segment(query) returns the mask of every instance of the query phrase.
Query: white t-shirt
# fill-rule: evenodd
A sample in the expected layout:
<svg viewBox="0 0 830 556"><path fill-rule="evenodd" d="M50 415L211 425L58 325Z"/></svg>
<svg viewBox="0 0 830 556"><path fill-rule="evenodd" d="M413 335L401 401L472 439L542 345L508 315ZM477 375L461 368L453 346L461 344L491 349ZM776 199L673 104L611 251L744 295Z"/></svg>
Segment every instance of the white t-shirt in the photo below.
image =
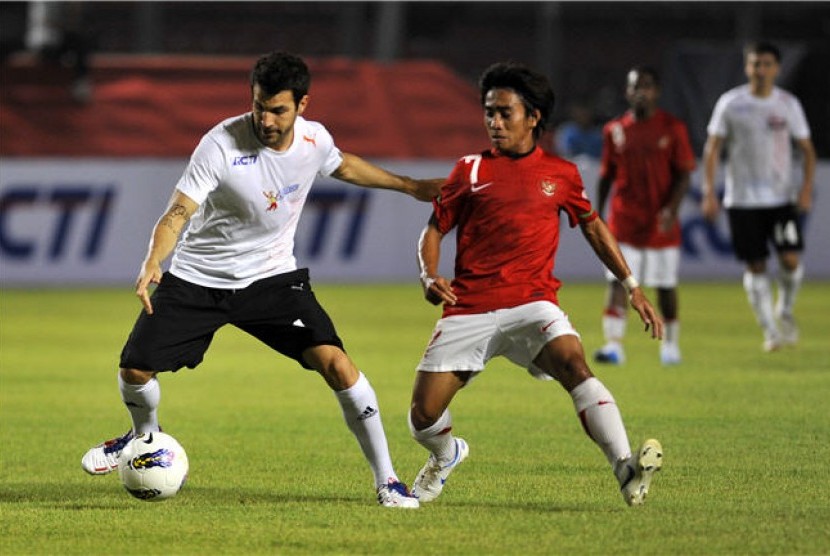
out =
<svg viewBox="0 0 830 556"><path fill-rule="evenodd" d="M202 138L175 188L200 204L173 255L170 272L178 277L203 286L228 289L241 289L259 279L295 270L294 239L301 212L315 177L319 175L328 176L339 167L343 159L330 134L321 124L298 117L295 122L293 143L285 152L277 152L263 145L254 132L251 112L222 121Z"/></svg>
<svg viewBox="0 0 830 556"><path fill-rule="evenodd" d="M718 100L707 128L708 134L724 138L729 160L726 165L726 189L723 203L725 207L749 208L779 206L795 202L797 193L792 177L792 155L791 136L796 139L810 138L810 130L799 100L785 90L775 87L769 97L761 98L751 95L748 84L726 91Z"/></svg>

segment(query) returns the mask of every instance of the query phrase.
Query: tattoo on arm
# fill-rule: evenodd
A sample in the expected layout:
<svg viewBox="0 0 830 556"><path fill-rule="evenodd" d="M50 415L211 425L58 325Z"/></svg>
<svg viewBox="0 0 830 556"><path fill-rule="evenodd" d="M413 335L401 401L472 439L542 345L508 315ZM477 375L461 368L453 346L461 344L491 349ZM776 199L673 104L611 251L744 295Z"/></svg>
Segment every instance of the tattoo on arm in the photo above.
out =
<svg viewBox="0 0 830 556"><path fill-rule="evenodd" d="M159 224L168 228L177 234L181 231L183 222L188 220L189 216L187 209L182 204L173 204L160 220Z"/></svg>

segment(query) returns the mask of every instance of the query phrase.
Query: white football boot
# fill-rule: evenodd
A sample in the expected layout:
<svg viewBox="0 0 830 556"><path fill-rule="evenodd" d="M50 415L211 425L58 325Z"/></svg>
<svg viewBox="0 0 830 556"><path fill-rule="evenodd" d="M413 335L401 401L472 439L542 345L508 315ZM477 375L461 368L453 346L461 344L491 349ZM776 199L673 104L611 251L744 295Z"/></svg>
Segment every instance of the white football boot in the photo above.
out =
<svg viewBox="0 0 830 556"><path fill-rule="evenodd" d="M377 490L377 498L380 505L385 507L402 508L419 508L419 501L409 491L404 483L395 480L391 480L385 485L381 485Z"/></svg>
<svg viewBox="0 0 830 556"><path fill-rule="evenodd" d="M663 450L660 442L654 439L649 439L644 442L636 453L620 463L617 475L621 486L620 490L626 503L630 506L636 506L644 504L654 473L660 470L662 466Z"/></svg>
<svg viewBox="0 0 830 556"><path fill-rule="evenodd" d="M799 337L799 330L794 318L791 314L780 314L779 317L780 343L784 346L792 346L798 343Z"/></svg>
<svg viewBox="0 0 830 556"><path fill-rule="evenodd" d="M679 347L675 344L662 343L660 347L660 354L661 364L665 366L679 365L682 361L681 353Z"/></svg>
<svg viewBox="0 0 830 556"><path fill-rule="evenodd" d="M124 448L134 437L134 431L130 430L123 435L104 442L88 450L82 459L81 463L83 470L92 475L100 475L107 474L117 469L119 457Z"/></svg>
<svg viewBox="0 0 830 556"><path fill-rule="evenodd" d="M422 502L428 502L433 500L439 496L449 475L469 454L469 447L465 440L459 438L455 438L455 446L456 450L454 458L448 463L442 465L433 454L430 454L426 463L417 476L413 484L412 494Z"/></svg>

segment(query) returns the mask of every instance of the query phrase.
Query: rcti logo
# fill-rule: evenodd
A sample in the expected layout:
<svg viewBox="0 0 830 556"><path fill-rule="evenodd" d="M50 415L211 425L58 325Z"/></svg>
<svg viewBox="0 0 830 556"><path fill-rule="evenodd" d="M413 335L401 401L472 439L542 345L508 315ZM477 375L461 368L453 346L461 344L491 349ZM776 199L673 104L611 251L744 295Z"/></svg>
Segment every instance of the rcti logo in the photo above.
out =
<svg viewBox="0 0 830 556"><path fill-rule="evenodd" d="M232 166L243 166L252 165L256 163L258 159L258 155L252 154L253 155L238 156L234 158L232 162Z"/></svg>
<svg viewBox="0 0 830 556"><path fill-rule="evenodd" d="M129 463L130 468L138 470L143 469L150 469L156 467L167 468L172 466L175 459L175 453L165 448L162 448L154 452L144 453L133 458Z"/></svg>
<svg viewBox="0 0 830 556"><path fill-rule="evenodd" d="M55 184L40 184L14 183L0 191L0 258L26 261L45 251L49 260L57 261L69 255L74 241L82 244L82 257L87 260L95 260L101 253L110 217L114 210L117 191L115 184L103 185L67 182ZM26 224L32 221L40 223L35 228Z"/></svg>

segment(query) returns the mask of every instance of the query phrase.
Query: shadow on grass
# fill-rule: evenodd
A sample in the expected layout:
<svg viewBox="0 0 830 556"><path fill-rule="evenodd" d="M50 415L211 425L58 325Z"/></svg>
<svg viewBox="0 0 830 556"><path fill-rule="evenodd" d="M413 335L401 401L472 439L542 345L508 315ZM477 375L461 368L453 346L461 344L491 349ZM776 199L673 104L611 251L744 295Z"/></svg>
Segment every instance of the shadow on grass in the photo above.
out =
<svg viewBox="0 0 830 556"><path fill-rule="evenodd" d="M49 505L57 508L76 509L125 509L124 500L140 502L132 499L117 483L93 479L87 484L73 484L63 485L49 484L13 483L0 486L0 504L20 504ZM374 497L351 496L340 494L302 494L286 492L277 492L254 489L199 487L186 485L174 503L182 503L190 505L209 504L213 506L234 504L245 505L282 505L316 503L365 503L367 499L374 502Z"/></svg>
<svg viewBox="0 0 830 556"><path fill-rule="evenodd" d="M139 501L133 499L114 482L91 478L87 484L76 483L63 485L51 484L12 483L0 486L0 504L47 506L57 509L78 510L126 510L145 507ZM364 495L322 492L318 493L280 491L252 488L231 488L187 485L176 499L166 501L166 505L175 504L195 507L205 505L212 507L226 506L285 506L324 505L329 504L371 506L375 504L374 496L369 492ZM422 509L429 511L468 511L475 508L486 510L503 510L523 512L556 514L593 512L610 513L625 511L624 507L601 506L592 507L577 503L565 504L554 501L488 500L453 500L447 498L422 505Z"/></svg>

